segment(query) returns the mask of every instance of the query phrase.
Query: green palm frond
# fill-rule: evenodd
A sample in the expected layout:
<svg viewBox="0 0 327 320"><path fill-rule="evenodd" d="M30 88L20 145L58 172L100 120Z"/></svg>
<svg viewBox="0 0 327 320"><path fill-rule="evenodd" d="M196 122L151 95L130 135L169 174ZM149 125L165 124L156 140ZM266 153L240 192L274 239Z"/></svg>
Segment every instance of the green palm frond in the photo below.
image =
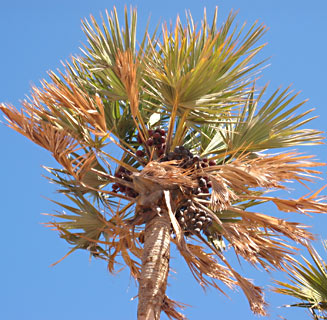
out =
<svg viewBox="0 0 327 320"><path fill-rule="evenodd" d="M177 142L173 140L172 134L175 123L179 123L174 138L180 141L185 121L187 126L202 125L206 123L218 123L225 118L232 107L243 102L246 94L252 90L247 86L252 71L258 67L260 63L250 66L250 62L263 46L252 48L261 37L265 27L253 25L243 39L240 39L244 26L237 33L237 28L231 29L235 15L231 14L218 32L216 26L217 18L217 9L210 29L205 14L202 24L202 29L198 31L193 24L191 15L189 15L186 28L183 27L178 17L173 31L168 31L167 26L164 27L162 43L158 44L159 50L153 50L154 58L147 63L145 83L144 89L154 101L151 105L160 105L162 111L171 115L168 128L167 149L176 146Z"/></svg>
<svg viewBox="0 0 327 320"><path fill-rule="evenodd" d="M119 126L118 119L131 119L131 113L127 101L129 97L122 78L117 71L117 60L120 52L130 52L133 62L136 66L136 84L138 91L139 107L138 119L145 132L144 123L147 123L155 110L171 120L169 127L173 128L173 123L178 122L181 126L186 120L189 126L210 122L216 123L222 118L226 118L226 114L233 106L238 105L246 98L246 93L252 91L248 85L253 71L257 69L260 63L251 66L250 62L263 46L253 47L264 33L264 27L253 25L243 37L244 25L240 29L232 26L236 15L232 13L218 31L217 26L217 9L210 27L205 14L201 30L195 30L191 14L187 16L187 25L184 29L179 19L177 20L175 30L169 32L165 26L163 33L162 45L154 32L152 36L148 36L146 29L141 43L138 48L135 44L136 24L136 11L131 12L130 23L125 9L125 27L123 31L120 27L117 13L115 9L111 16L107 12L106 21L102 20L102 29L92 17L92 25L86 20L83 25L90 46L83 51L84 55L73 60L73 65L68 65L69 73L77 85L92 94L98 93L101 97L106 111L107 125L123 140L130 136L129 132L115 132L118 127L127 129L132 126L127 123ZM168 133L168 146L172 137ZM180 127L177 132L183 131ZM181 140L180 133L177 137Z"/></svg>
<svg viewBox="0 0 327 320"><path fill-rule="evenodd" d="M292 147L300 145L308 145L319 144L322 139L321 132L311 129L299 129L304 125L317 117L305 117L314 110L308 110L296 115L294 114L306 101L301 102L292 107L291 104L298 94L294 94L287 88L281 92L277 89L263 104L261 101L266 89L266 86L255 99L253 93L250 94L248 100L237 116L232 121L226 122L224 126L216 129L210 143L204 151L204 154L232 154L245 151L250 153L262 151L266 149L283 148Z"/></svg>
<svg viewBox="0 0 327 320"><path fill-rule="evenodd" d="M286 307L302 307L310 309L315 309L325 317L327 316L327 266L324 260L319 255L313 247L309 246L307 248L313 262L312 264L307 258L303 257L305 264L298 262L288 269L289 282L275 281L275 283L282 287L274 288L275 292L291 296L304 302L288 305ZM324 242L325 250L326 248L326 242Z"/></svg>
<svg viewBox="0 0 327 320"><path fill-rule="evenodd" d="M249 75L251 70L255 69L258 65L249 67L249 63L262 46L253 49L254 44L260 39L264 31L264 27L253 25L244 38L240 39L244 26L238 32L236 28L231 30L235 14L231 14L219 31L216 27L217 16L216 12L210 29L205 15L204 17L201 30L196 30L191 22L193 17L189 16L187 27L182 27L181 20L177 19L175 29L170 31L164 26L162 43L159 51L154 51L155 59L149 62L150 67L146 70L149 77L146 88L151 96L160 101L162 106L172 113L180 116L189 111L188 120L196 123L210 121L210 116L214 121L234 104L238 104L243 98ZM173 111L175 107L177 112Z"/></svg>

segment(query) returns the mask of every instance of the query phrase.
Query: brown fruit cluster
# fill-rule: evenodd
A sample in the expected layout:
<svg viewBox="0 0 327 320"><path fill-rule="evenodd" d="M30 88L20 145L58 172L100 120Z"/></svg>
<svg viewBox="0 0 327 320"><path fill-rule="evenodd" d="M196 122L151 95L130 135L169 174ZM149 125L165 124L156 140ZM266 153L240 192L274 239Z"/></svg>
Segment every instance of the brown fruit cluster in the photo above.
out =
<svg viewBox="0 0 327 320"><path fill-rule="evenodd" d="M188 199L187 202L176 211L176 217L185 235L187 236L191 234L200 234L201 230L205 235L209 235L208 229L212 224L212 218L203 210L195 206L191 199Z"/></svg>
<svg viewBox="0 0 327 320"><path fill-rule="evenodd" d="M215 161L200 157L192 154L192 152L183 146L178 146L172 151L166 154L164 154L166 139L166 130L159 128L152 130L148 130L148 134L149 138L145 141L148 147L154 147L158 157L161 157L159 161L163 162L175 160L179 160L177 165L185 169L191 168L198 169L216 165ZM212 218L203 210L195 205L190 198L176 211L176 217L185 235L187 236L191 234L199 235L201 231L206 235L210 235L208 229L212 223ZM199 176L197 178L198 186L187 191L189 196L193 195L204 194L208 194L212 184L207 176ZM136 197L139 195L135 190L115 182L112 186L113 192L120 192L125 194L130 197ZM131 172L120 166L114 176L132 183ZM140 149L135 152L138 157L144 157L146 152ZM142 141L139 134L137 136L137 141L141 147Z"/></svg>
<svg viewBox="0 0 327 320"><path fill-rule="evenodd" d="M206 158L201 158L196 155L194 156L188 149L183 146L177 146L174 151L170 152L166 155L160 160L161 162L175 160L182 160L179 165L180 166L185 169L194 167L194 168L198 169L216 165L216 162L213 160L209 160ZM194 188L191 193L196 195L200 193L209 193L209 190L212 186L212 184L208 177L204 176L205 177L198 177L198 187Z"/></svg>
<svg viewBox="0 0 327 320"><path fill-rule="evenodd" d="M160 157L164 154L166 139L166 132L164 129L160 128L156 128L155 130L151 130L153 129L148 130L148 134L149 138L146 141L146 145L149 147L154 147L156 151L158 157ZM137 150L136 152L136 156L141 157L145 156L145 152L142 150ZM137 139L138 143L142 144L142 141L139 134L138 133Z"/></svg>
<svg viewBox="0 0 327 320"><path fill-rule="evenodd" d="M114 193L120 192L130 197L134 198L138 196L138 194L134 189L130 188L118 183L114 183L112 186L112 192L116 192ZM119 178L128 182L132 182L131 173L130 171L120 166L116 172L115 175L115 177Z"/></svg>
<svg viewBox="0 0 327 320"><path fill-rule="evenodd" d="M176 217L185 235L187 236L191 234L198 234L202 231L205 235L209 235L208 227L212 224L212 218L203 210L194 205L191 199L188 199L187 202L176 211ZM216 161L205 158L201 158L197 155L193 155L188 149L183 146L177 146L173 151L168 153L160 160L161 162L175 160L181 160L179 166L186 169L191 168L198 169L216 165ZM207 176L200 176L197 178L198 186L190 190L189 195L197 195L201 193L208 194L212 184Z"/></svg>
<svg viewBox="0 0 327 320"><path fill-rule="evenodd" d="M162 162L174 160L183 160L180 165L181 167L186 168L191 167L193 164L194 163L192 159L193 159L193 154L187 149L183 146L179 146L175 147L174 151L170 152L163 157L160 161Z"/></svg>
<svg viewBox="0 0 327 320"><path fill-rule="evenodd" d="M174 151L170 152L166 155L160 160L161 162L175 160L183 160L180 165L181 167L185 168L189 168L193 166L198 169L216 165L216 162L213 160L209 160L206 158L201 158L197 155L193 155L188 149L183 146L178 146L176 147L175 147Z"/></svg>
<svg viewBox="0 0 327 320"><path fill-rule="evenodd" d="M197 182L198 180L198 186L197 188L193 188L192 193L196 195L200 193L209 193L209 189L212 187L212 183L211 182L207 176L203 176L205 177L198 177Z"/></svg>

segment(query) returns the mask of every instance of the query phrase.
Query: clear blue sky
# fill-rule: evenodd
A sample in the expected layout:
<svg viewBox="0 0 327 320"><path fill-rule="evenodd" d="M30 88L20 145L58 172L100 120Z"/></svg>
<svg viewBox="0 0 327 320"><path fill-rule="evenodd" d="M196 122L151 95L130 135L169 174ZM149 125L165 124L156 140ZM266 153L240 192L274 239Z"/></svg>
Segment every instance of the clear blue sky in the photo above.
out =
<svg viewBox="0 0 327 320"><path fill-rule="evenodd" d="M40 165L55 165L49 153L0 124L1 172L1 211L0 318L6 320L98 319L117 320L136 319L137 300L130 301L137 293L133 280L124 271L116 276L109 275L102 261L89 261L87 252L77 252L53 268L49 265L64 255L70 247L54 233L41 224L50 218L39 214L44 212L53 213L58 208L45 198L56 197L54 186L49 184L41 175L46 173ZM125 3L138 6L139 26L143 30L150 13L152 23L156 24L160 20L174 20L177 13L184 15L185 9L190 9L196 22L200 20L205 6L209 16L218 4L220 21L224 20L231 8L240 10L237 20L241 25L244 21L251 23L258 19L270 28L263 41L269 45L264 49L262 57L271 57L269 67L263 73L261 83L270 82L270 90L291 84L295 90L302 90L301 99L310 98L305 108L316 108L315 114L321 117L311 123L311 127L325 131L327 114L326 97L326 60L327 2L323 0L307 1L280 0L268 1L257 0L188 1L184 0L151 1L145 0ZM0 101L16 104L28 94L31 83L38 84L46 75L47 70L60 68L60 60L69 59L70 55L77 53L84 40L80 20L91 13L99 18L99 12L116 5L119 12L123 13L124 1L32 1L2 1L0 3ZM189 319L254 319L243 293L227 291L230 299L212 290L204 293L193 279L184 263L175 255L171 262L176 273L172 273L168 294L171 298L193 305L185 311ZM271 305L269 309L270 319L279 319L279 314L288 319L308 320L308 314L302 310L276 309L280 305L295 301L269 292L270 279L275 276L281 278L280 274L267 275L244 264L237 269L268 290L266 296ZM327 216L308 218L291 214L287 218L314 225L313 232L327 239ZM316 155L319 160L327 162L327 150L326 145L305 150ZM311 187L317 189L326 183L326 168L322 168L324 180ZM296 189L293 195L300 196L306 190ZM275 209L267 208L270 214L276 214Z"/></svg>

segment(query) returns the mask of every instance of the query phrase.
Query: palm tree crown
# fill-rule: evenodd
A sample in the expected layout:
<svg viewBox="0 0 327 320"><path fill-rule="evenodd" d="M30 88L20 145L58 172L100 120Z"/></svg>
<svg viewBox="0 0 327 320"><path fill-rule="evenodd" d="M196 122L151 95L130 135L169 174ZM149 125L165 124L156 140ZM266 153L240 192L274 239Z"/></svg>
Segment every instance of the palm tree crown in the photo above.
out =
<svg viewBox="0 0 327 320"><path fill-rule="evenodd" d="M70 213L52 214L60 220L48 224L59 231L60 236L73 246L69 253L79 249L89 249L91 256L107 260L109 272L115 272L119 256L129 268L132 276L139 281L139 319L152 319L149 314L153 312L155 319L162 310L172 319L183 319L183 315L175 309L181 305L168 298L165 294L169 264L169 244L174 243L201 287L211 286L221 291L220 282L230 287L240 286L249 300L251 309L256 313L265 314L265 304L261 289L235 271L224 255L225 247L232 248L238 256L265 269L284 269L286 265L293 262L293 247L285 242L285 237L303 245L314 237L301 224L287 221L258 212L257 205L271 201L282 212L327 212L327 204L320 201L318 193L296 199L285 199L267 195L268 191L285 189L285 183L293 180L303 183L312 181L319 172L314 168L322 164L312 161L311 157L281 149L295 146L319 144L322 138L319 131L300 128L313 118L307 117L311 110L294 115L304 102L294 103L296 96L289 88L277 90L263 102L266 88L256 89L255 78L263 62L252 62L264 45L257 45L265 31L265 27L256 23L249 27L234 28L235 14L230 14L221 27L217 28L217 9L210 25L205 14L200 28L196 27L189 13L185 27L178 17L174 27L169 28L164 23L160 38L157 30L151 34L147 30L138 44L136 40L136 10L125 11L124 27L120 26L116 9L111 14L107 12L100 25L93 19L82 22L88 42L81 55L66 64L64 73L56 74L50 71L50 81L44 80L41 88L33 88L30 100L25 100L21 111L10 105L1 105L9 126L52 153L62 168L46 168L50 175L50 179L69 200L68 204L55 202ZM145 297L150 279L155 284L150 298ZM269 149L277 149L280 153L270 154ZM158 267L156 274L150 273Z"/></svg>

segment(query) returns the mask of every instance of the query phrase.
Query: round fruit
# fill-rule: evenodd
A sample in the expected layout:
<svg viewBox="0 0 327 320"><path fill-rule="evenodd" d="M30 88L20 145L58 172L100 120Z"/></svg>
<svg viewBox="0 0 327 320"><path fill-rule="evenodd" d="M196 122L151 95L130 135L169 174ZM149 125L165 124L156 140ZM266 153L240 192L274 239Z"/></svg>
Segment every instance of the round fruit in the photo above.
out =
<svg viewBox="0 0 327 320"><path fill-rule="evenodd" d="M212 222L212 218L210 217L206 217L206 223L211 224Z"/></svg>
<svg viewBox="0 0 327 320"><path fill-rule="evenodd" d="M143 151L141 150L137 150L136 152L136 156L141 157L143 157L145 155Z"/></svg>
<svg viewBox="0 0 327 320"><path fill-rule="evenodd" d="M176 146L178 147L175 147L174 151L176 154L180 154L181 152L180 147Z"/></svg>
<svg viewBox="0 0 327 320"><path fill-rule="evenodd" d="M169 152L167 156L168 158L168 160L173 160L175 155L175 153L173 152Z"/></svg>
<svg viewBox="0 0 327 320"><path fill-rule="evenodd" d="M159 139L160 143L165 143L166 141L167 140L163 137L162 137Z"/></svg>
<svg viewBox="0 0 327 320"><path fill-rule="evenodd" d="M201 228L203 224L201 221L197 221L195 224L196 229L197 228Z"/></svg>
<svg viewBox="0 0 327 320"><path fill-rule="evenodd" d="M189 219L192 219L194 217L194 213L190 212L188 212L188 215L187 215Z"/></svg>
<svg viewBox="0 0 327 320"><path fill-rule="evenodd" d="M146 143L148 146L152 146L154 143L153 139L151 138L149 138L146 142Z"/></svg>
<svg viewBox="0 0 327 320"><path fill-rule="evenodd" d="M207 187L203 187L202 190L203 193L209 193L209 189Z"/></svg>
<svg viewBox="0 0 327 320"><path fill-rule="evenodd" d="M210 160L209 162L209 166L215 166L216 165L216 161L214 160Z"/></svg>
<svg viewBox="0 0 327 320"><path fill-rule="evenodd" d="M191 206L188 208L188 212L190 213L194 213L195 212L195 208Z"/></svg>

